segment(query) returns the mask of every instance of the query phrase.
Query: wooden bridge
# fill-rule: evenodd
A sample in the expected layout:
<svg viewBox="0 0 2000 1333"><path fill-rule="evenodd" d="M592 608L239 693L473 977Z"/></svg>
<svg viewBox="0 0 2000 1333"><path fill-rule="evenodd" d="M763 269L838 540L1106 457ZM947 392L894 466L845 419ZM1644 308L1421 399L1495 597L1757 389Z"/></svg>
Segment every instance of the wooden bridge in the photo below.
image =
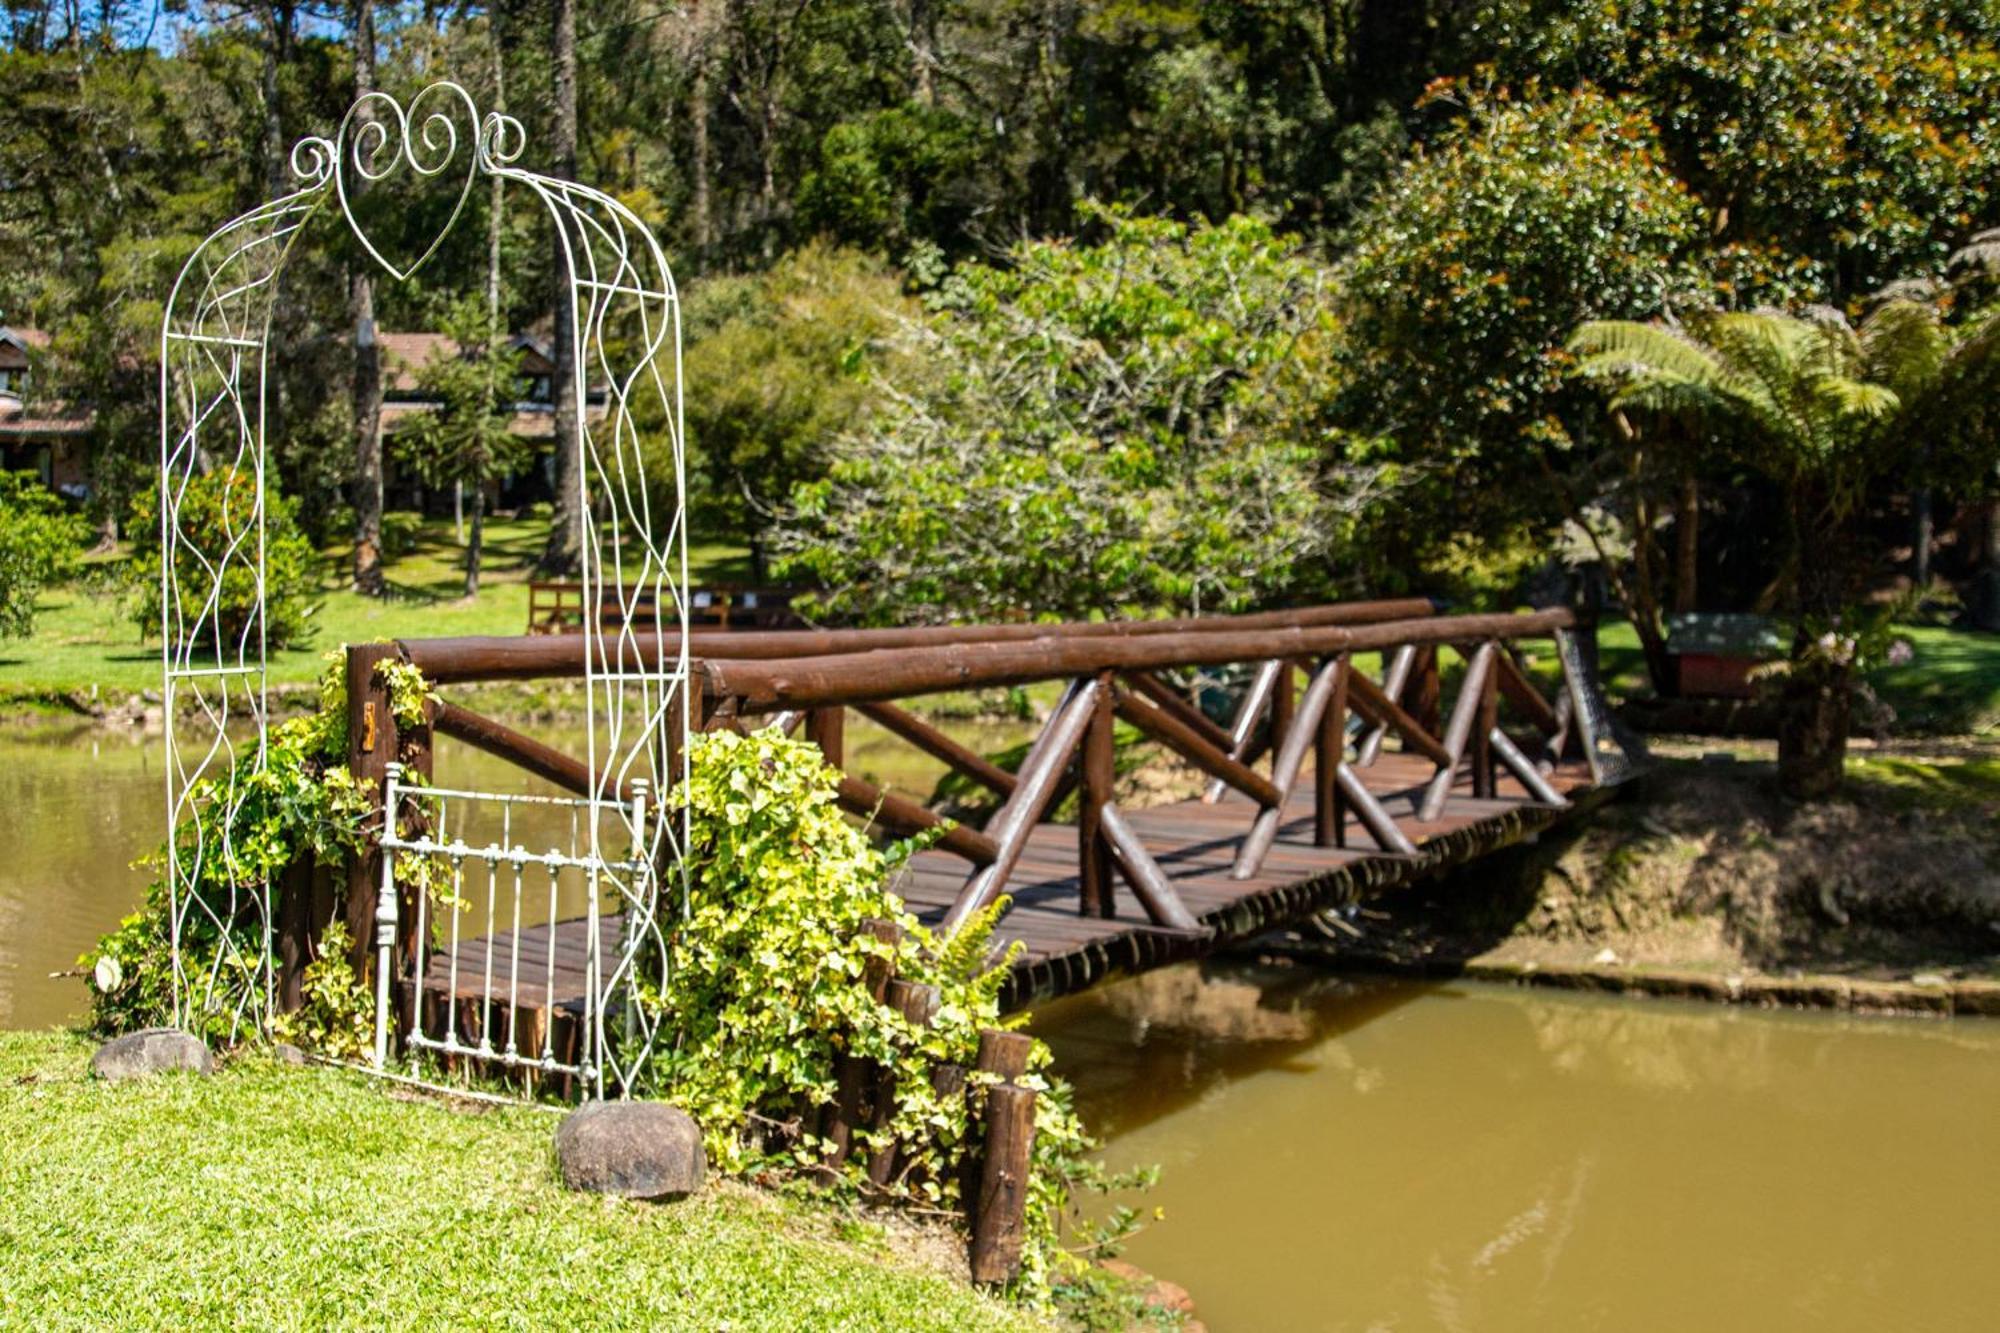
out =
<svg viewBox="0 0 2000 1333"><path fill-rule="evenodd" d="M690 729L802 728L840 772L840 805L889 835L943 830L895 886L917 918L948 933L1003 895L1009 902L995 935L1022 946L1006 995L1010 1006L1080 990L1105 978L1199 956L1324 910L1345 907L1466 863L1562 819L1606 793L1633 770L1593 681L1589 640L1566 609L1513 615L1437 616L1428 601L1403 599L1191 621L694 634ZM393 757L429 773L432 730L490 752L574 794L591 792L593 779L581 761L448 701L435 705L427 726L398 731L373 665L382 656L412 661L435 683L583 676L585 641L577 636L409 641L349 649L351 761L358 776L379 776ZM453 1006L466 1030L529 1024L558 1023L588 982L585 923L549 920L463 942L449 979L427 972L425 1014ZM1016 771L1002 769L903 705L930 693L1062 681L1062 694ZM844 722L863 715L993 796L990 814L954 825L924 805L845 770ZM1128 811L1115 798L1114 724L1123 722L1209 779L1201 797ZM1191 702L1186 679L1220 671L1246 683L1232 719L1218 723ZM515 1012L543 1002L497 992L488 958L547 975L554 1014ZM364 858L352 870L346 908L352 939L368 940L380 861ZM601 917L602 949L615 955L620 919ZM1048 819L1074 793L1075 822ZM413 936L398 949L407 964L421 947Z"/></svg>

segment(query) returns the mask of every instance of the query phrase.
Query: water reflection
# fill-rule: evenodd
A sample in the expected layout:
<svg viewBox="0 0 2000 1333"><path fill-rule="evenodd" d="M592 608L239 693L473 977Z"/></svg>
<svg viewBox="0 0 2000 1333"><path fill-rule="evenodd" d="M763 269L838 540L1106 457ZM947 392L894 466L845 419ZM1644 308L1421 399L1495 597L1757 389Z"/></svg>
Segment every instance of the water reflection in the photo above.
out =
<svg viewBox="0 0 2000 1333"><path fill-rule="evenodd" d="M1351 985L1307 974L1215 966L1177 969L1049 1009L1038 1021L1118 1166L1158 1161L1166 1177L1149 1199L1169 1214L1132 1245L1133 1260L1188 1285L1213 1329L1957 1327L1984 1325L2000 1294L1992 1257L2000 1243L2000 1152L1992 1134L2000 1090L2000 1024L1847 1019L1466 986Z"/></svg>

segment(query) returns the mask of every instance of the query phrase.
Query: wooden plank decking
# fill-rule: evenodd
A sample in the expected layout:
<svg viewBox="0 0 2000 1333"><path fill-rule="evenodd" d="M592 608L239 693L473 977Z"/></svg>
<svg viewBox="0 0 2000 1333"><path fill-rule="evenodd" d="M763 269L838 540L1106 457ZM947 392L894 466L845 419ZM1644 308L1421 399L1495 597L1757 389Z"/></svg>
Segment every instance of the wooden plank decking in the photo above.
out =
<svg viewBox="0 0 2000 1333"><path fill-rule="evenodd" d="M1311 783L1301 782L1288 804L1277 840L1255 878L1237 882L1228 873L1255 807L1233 791L1215 806L1193 800L1128 812L1128 818L1203 929L1194 933L1165 930L1151 925L1121 882L1113 918L1079 915L1077 829L1072 825L1040 824L1006 888L1013 905L995 930L998 943L1022 945L1005 998L1010 1008L1087 988L1110 976L1144 970L1205 953L1324 908L1362 900L1476 859L1573 813L1535 804L1515 781L1502 774L1494 799L1474 798L1469 771L1464 769L1439 819L1419 821L1416 801L1434 769L1422 757L1387 751L1371 766L1357 770L1419 850L1415 858L1381 851L1350 812L1345 849L1314 846ZM521 1007L540 1007L553 940L557 1008L579 1010L585 986L586 923L576 920L461 942L455 988L436 959L425 987L434 997L455 989L461 1009L486 997L502 1005L518 947ZM915 857L896 888L920 921L940 922L965 883L969 866L957 856L932 849ZM1580 807L1594 795L1585 765L1574 761L1556 770L1550 781ZM604 957L615 957L623 921L612 915L600 921Z"/></svg>

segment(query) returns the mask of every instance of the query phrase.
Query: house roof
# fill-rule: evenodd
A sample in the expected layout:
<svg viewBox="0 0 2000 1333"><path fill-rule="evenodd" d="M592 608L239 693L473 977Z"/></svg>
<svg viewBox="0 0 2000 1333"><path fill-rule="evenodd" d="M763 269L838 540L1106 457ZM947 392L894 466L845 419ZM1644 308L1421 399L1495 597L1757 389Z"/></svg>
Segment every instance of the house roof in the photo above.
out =
<svg viewBox="0 0 2000 1333"><path fill-rule="evenodd" d="M0 326L0 368L12 369L26 366L29 352L46 348L50 341L48 333L38 329L22 327Z"/></svg>
<svg viewBox="0 0 2000 1333"><path fill-rule="evenodd" d="M458 344L442 333L381 331L376 335L383 371L383 387L386 394L414 395L422 392L417 375L425 365L437 358L459 355ZM509 345L522 355L522 372L533 375L547 374L553 367L548 351L539 341L526 335L516 334L509 339Z"/></svg>

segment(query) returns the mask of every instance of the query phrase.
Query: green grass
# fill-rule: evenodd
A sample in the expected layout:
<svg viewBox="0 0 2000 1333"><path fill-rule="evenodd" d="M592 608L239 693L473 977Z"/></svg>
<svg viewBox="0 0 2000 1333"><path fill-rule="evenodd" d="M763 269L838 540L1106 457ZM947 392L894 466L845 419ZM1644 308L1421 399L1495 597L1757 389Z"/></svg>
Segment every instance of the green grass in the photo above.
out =
<svg viewBox="0 0 2000 1333"><path fill-rule="evenodd" d="M1030 1328L1031 1319L941 1274L839 1240L878 1232L831 1210L715 1181L694 1200L651 1206L565 1192L553 1180L550 1144L556 1117L526 1108L465 1111L402 1097L355 1074L247 1059L206 1080L178 1074L115 1087L87 1076L88 1043L72 1034L0 1034L0 1325L38 1329L126 1327L275 1328L362 1327L748 1329Z"/></svg>
<svg viewBox="0 0 2000 1333"><path fill-rule="evenodd" d="M308 641L270 655L271 679L282 683L310 681L317 675L323 653L341 644L399 637L524 633L526 627L529 568L547 534L545 517L488 522L480 592L474 600L463 598L463 554L448 520L428 521L418 529L412 549L387 564L390 594L382 600L360 596L348 586L352 547L340 544L322 552L319 599ZM157 633L142 636L118 587L123 556L93 559L86 577L43 598L31 639L0 642L0 698L96 688L113 699L160 685ZM710 544L690 547L690 576L696 583L747 579L747 559L741 548Z"/></svg>
<svg viewBox="0 0 2000 1333"><path fill-rule="evenodd" d="M1849 756L1846 772L1849 779L1887 794L1901 809L1958 810L2000 815L2000 758L1922 758L1898 755L1880 756Z"/></svg>

